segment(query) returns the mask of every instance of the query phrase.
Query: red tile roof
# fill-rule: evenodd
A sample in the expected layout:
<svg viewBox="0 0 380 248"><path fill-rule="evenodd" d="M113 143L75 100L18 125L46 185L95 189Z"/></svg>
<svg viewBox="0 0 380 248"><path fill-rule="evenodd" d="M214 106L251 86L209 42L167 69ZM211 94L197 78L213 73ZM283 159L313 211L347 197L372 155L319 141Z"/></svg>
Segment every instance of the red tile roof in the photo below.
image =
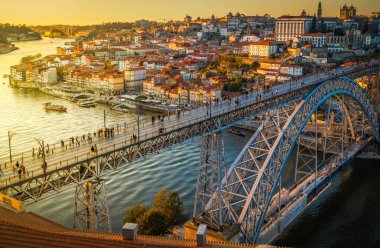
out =
<svg viewBox="0 0 380 248"><path fill-rule="evenodd" d="M0 206L0 247L4 248L23 247L65 247L69 248L78 247L98 248L109 247L125 247L129 248L148 247L154 248L189 247L196 247L196 241L192 240L182 240L163 237L143 236L138 236L138 240L132 241L123 239L121 234L114 234L98 233L83 231L75 231L47 219L35 214L29 212L15 213ZM208 242L206 247L213 247L217 248L228 247L250 247L244 244L221 242L216 243L212 242Z"/></svg>

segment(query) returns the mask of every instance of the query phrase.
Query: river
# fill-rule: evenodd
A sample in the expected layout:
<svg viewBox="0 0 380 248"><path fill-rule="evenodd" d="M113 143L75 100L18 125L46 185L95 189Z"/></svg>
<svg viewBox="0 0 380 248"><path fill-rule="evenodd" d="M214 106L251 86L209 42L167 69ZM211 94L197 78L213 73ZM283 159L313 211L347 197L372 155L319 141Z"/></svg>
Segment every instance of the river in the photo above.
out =
<svg viewBox="0 0 380 248"><path fill-rule="evenodd" d="M331 186L292 224L274 244L279 245L305 247L380 247L380 179L380 162L356 160L335 177ZM9 88L7 80L1 78L0 91L0 157L6 158L8 154L8 144L7 131L11 131L16 133L12 139L12 150L16 153L21 151L26 147L35 146L32 136L42 138L49 142L54 142L64 138L78 135L95 130L103 126L103 110L108 107L99 105L95 108L87 109L80 108L76 105L60 99L33 92ZM200 139L194 140L134 163L105 177L111 224L113 232L120 232L124 211L135 204L151 204L156 193L162 188L179 191L187 213L191 213L194 199L199 152ZM74 191L72 187L59 194L47 198L35 203L27 203L27 209L72 228L73 219ZM54 53L57 46L61 45L68 40L43 40L39 41L17 43L19 50L0 56L0 76L9 73L9 66L17 63L23 56L40 53L44 55ZM225 132L225 150L227 157L227 164L230 165L249 137L242 138ZM45 112L42 107L43 103L49 101L68 106L68 113ZM133 121L129 115L110 112L107 116L107 124L123 122L127 120ZM150 115L145 112L139 114ZM294 162L294 157L289 163Z"/></svg>
<svg viewBox="0 0 380 248"><path fill-rule="evenodd" d="M0 128L0 162L9 156L8 141L8 130L16 134L12 136L11 143L11 149L13 155L19 154L27 148L39 147L33 137L45 140L45 144L54 143L62 139L80 135L97 130L104 125L103 109L110 109L105 105L99 105L95 108L81 108L77 104L73 103L37 92L10 88L8 84L8 79L3 78L3 74L9 74L9 68L11 65L18 64L21 58L27 55L32 55L40 53L43 55L54 54L57 46L63 46L65 42L73 40L59 39L45 39L40 41L18 42L17 45L20 49L0 56L0 117L2 121ZM117 123L134 122L133 116L124 113L109 111L106 115L106 125L111 125ZM67 113L63 113L51 111L44 111L43 104L47 102L52 102L56 104L62 104L68 108ZM149 112L140 112L142 116L149 115Z"/></svg>

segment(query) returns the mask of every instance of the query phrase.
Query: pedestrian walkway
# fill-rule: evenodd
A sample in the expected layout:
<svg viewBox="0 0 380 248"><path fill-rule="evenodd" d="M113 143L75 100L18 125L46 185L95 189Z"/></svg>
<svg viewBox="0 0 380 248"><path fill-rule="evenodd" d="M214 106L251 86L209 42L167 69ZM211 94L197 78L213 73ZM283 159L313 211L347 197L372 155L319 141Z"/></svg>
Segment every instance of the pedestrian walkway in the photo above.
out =
<svg viewBox="0 0 380 248"><path fill-rule="evenodd" d="M112 152L118 149L154 138L193 124L203 122L230 112L268 100L275 99L280 95L290 94L304 88L319 84L324 81L343 76L348 76L353 73L363 73L373 70L378 70L379 62L373 62L363 65L358 65L351 67L341 68L337 70L314 75L290 82L268 88L263 91L258 91L229 100L212 103L210 105L191 110L179 112L171 115L167 114L152 118L141 119L139 123L135 122L122 124L106 129L100 129L95 132L79 137L72 137L66 140L62 140L56 144L44 148L49 152L39 156L35 154L24 158L22 162L21 173L18 167L15 171L8 161L5 167L5 163L1 163L0 187L2 187L16 183L21 180L40 175L86 160L94 156Z"/></svg>

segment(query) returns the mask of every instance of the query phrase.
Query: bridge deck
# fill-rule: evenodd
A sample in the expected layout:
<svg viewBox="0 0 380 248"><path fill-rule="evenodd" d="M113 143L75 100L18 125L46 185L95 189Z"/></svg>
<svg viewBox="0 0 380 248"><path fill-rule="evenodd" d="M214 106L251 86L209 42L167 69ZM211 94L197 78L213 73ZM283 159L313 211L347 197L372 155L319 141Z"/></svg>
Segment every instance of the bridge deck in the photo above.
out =
<svg viewBox="0 0 380 248"><path fill-rule="evenodd" d="M55 148L53 153L47 154L46 158L47 166L46 172L42 168L42 158L32 157L25 157L24 162L26 169L26 174L19 175L13 171L8 161L8 167L3 169L3 175L0 182L0 191L13 186L37 177L42 176L46 173L57 171L77 164L82 161L86 161L94 157L90 150L91 146L97 144L98 152L95 157L100 157L107 154L110 154L116 150L135 145L136 147L137 141L131 139L132 134L138 135L137 123L128 123L127 128L121 127L112 138L103 138L87 143L82 143L78 146L64 147ZM223 101L218 104L211 105L211 115L212 119L216 118L254 104L259 104L269 100L274 101L278 96L293 93L303 89L310 89L324 81L343 76L347 76L359 73L364 74L378 69L379 63L372 62L372 64L339 69L335 71L322 74L314 75L299 80L272 87L269 92L265 94L261 91L239 97L240 103L236 104L234 99L231 101ZM170 116L165 116L165 120L160 122L157 118L153 124L151 119L140 120L140 144L148 140L167 135L176 130L200 123L210 120L210 106L204 106L194 110L184 112L178 117L174 115ZM229 127L225 124L221 129ZM163 132L158 131L163 128ZM262 96L259 99L258 94ZM215 130L208 130L211 132Z"/></svg>

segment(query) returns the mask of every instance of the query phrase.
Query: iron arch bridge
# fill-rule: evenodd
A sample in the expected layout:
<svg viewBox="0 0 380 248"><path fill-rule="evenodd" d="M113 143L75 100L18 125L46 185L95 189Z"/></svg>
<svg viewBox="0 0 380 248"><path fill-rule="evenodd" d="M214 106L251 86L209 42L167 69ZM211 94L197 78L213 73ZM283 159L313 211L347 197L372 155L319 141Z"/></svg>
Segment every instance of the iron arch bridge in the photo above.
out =
<svg viewBox="0 0 380 248"><path fill-rule="evenodd" d="M345 163L354 158L367 143L373 138L380 144L379 116L374 104L366 92L354 80L347 78L339 78L322 83L299 101L290 103L268 113L259 128L251 138L231 166L227 172L223 158L223 154L207 155L212 161L208 162L211 172L204 172L203 177L201 169L205 166L199 164L198 180L194 211L195 221L208 223L210 227L220 230L233 223L240 228L241 240L252 243L257 243L278 231L279 225L274 228L276 221L280 220L286 225L296 217L286 214L296 205L303 201L305 205L310 195L316 196L323 189L317 188L323 183L328 183L335 171ZM281 178L286 168L293 176L283 187ZM287 163L292 153L296 152L296 163L287 167ZM214 138L214 147L218 146L218 138ZM216 175L216 180L210 179Z"/></svg>

